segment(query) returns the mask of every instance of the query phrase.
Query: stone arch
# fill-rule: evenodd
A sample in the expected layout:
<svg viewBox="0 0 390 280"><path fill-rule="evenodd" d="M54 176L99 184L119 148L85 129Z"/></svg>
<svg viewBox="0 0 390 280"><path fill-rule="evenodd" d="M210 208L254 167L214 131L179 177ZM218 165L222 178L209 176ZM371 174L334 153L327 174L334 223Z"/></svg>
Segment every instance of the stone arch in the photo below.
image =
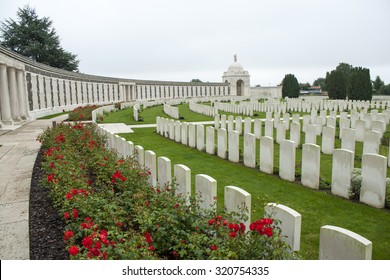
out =
<svg viewBox="0 0 390 280"><path fill-rule="evenodd" d="M241 96L244 95L244 81L240 79L236 82L236 88L237 96Z"/></svg>

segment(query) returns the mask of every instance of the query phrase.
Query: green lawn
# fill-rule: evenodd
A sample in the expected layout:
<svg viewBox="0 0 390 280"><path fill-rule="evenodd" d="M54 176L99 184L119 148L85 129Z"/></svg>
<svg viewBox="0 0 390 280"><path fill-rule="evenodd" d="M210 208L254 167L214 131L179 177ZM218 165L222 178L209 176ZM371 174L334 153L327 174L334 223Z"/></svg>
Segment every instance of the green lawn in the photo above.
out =
<svg viewBox="0 0 390 280"><path fill-rule="evenodd" d="M152 124L156 123L156 117L159 116L167 118L172 118L163 112L163 105L158 106L150 107L142 110L139 116L143 118L143 121L135 121L133 117L133 109L129 108L117 111L108 115L104 117L103 123L116 123L120 122L130 125ZM189 121L193 122L200 121L211 121L215 118L199 114L193 112L189 110L188 104L183 104L179 105L178 104L180 115L182 117L181 121Z"/></svg>
<svg viewBox="0 0 390 280"><path fill-rule="evenodd" d="M373 242L373 259L390 259L390 213L388 209L380 210L355 202L334 196L330 194L332 155L321 154L321 168L320 172L322 189L318 191L304 187L298 183L293 183L282 180L276 175L271 175L265 174L256 169L247 168L241 164L236 164L188 147L165 138L156 134L154 128L146 128L144 129L134 129L135 133L131 134L122 134L128 139L139 145L143 146L145 150L153 150L159 156L166 156L171 159L172 165L180 163L188 166L192 171L192 182L196 174L206 174L216 179L218 183L218 205L223 208L223 194L224 186L233 185L244 189L252 194L252 220L262 216L264 202L276 202L291 207L302 214L302 228L301 247L302 257L309 259L318 259L319 235L320 227L324 225L333 225L342 227L360 234ZM155 106L142 111L140 115L145 119L142 123L133 121L132 108L118 111L105 117L104 122L123 122L127 124L146 124L155 123L156 116L169 117L163 113L163 106ZM181 121L211 121L213 118L192 112L188 109L188 104L179 104ZM363 144L356 142L355 167L360 167ZM299 175L301 161L302 147L298 147L296 157L296 170ZM279 163L279 145L275 143L274 158L275 174ZM388 144L380 147L380 154L387 156L388 150ZM336 136L335 148L341 148L341 142ZM257 141L257 163L259 160L259 141ZM240 153L243 151L242 136L240 142ZM301 133L301 143L304 142L305 133ZM321 146L321 137L317 137L317 144ZM265 113L260 113L257 117L265 118ZM286 131L286 138L289 139L289 131ZM389 138L389 133L385 133L385 138Z"/></svg>
<svg viewBox="0 0 390 280"><path fill-rule="evenodd" d="M50 115L45 116L40 118L38 118L38 120L42 120L51 119L55 117L60 116L66 114L70 113L69 112L69 111L65 112L62 112Z"/></svg>
<svg viewBox="0 0 390 280"><path fill-rule="evenodd" d="M216 179L218 183L218 205L223 208L223 193L224 187L230 185L237 186L246 190L252 195L252 220L257 219L263 215L263 202L276 202L290 207L302 214L302 227L301 246L302 258L317 259L318 255L320 227L324 225L333 225L342 227L362 235L373 242L373 259L390 259L390 211L386 209L381 210L331 195L328 190L312 190L297 183L293 183L282 180L276 175L267 175L256 169L247 168L241 164L236 164L188 147L165 138L155 133L155 128L147 128L143 129L134 129L134 133L121 135L137 144L142 145L145 150L153 150L159 156L165 156L171 159L172 165L180 163L188 166L192 171L192 183L196 174L206 174ZM321 159L321 176L326 181L331 181L331 156L321 155L325 160ZM275 166L278 166L278 145L275 145ZM297 155L297 168L299 165L299 149Z"/></svg>

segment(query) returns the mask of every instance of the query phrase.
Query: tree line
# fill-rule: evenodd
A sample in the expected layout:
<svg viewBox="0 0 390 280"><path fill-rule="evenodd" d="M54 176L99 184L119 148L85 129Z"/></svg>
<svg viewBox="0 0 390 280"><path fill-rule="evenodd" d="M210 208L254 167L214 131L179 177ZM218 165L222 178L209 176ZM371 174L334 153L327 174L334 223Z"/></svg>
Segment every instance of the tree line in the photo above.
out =
<svg viewBox="0 0 390 280"><path fill-rule="evenodd" d="M313 86L320 86L322 90L327 92L330 99L345 99L347 98L351 100L371 100L373 94L382 95L390 95L390 84L386 85L379 76L376 76L375 80L371 80L370 75L370 70L362 67L353 67L352 65L345 63L340 63L334 70L327 72L325 78L319 78L314 81ZM293 74L286 74L282 82L282 96L291 98L300 96L299 95L300 90L305 90L310 87L310 83L299 83Z"/></svg>

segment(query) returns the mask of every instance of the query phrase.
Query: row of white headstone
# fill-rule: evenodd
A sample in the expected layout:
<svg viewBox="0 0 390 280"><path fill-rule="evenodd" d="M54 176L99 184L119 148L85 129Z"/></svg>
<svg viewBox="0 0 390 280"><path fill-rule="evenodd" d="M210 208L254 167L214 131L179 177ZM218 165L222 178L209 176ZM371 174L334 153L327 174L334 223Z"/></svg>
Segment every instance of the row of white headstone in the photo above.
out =
<svg viewBox="0 0 390 280"><path fill-rule="evenodd" d="M179 119L179 107L168 105L170 104L165 104L164 103L163 108L164 113L171 117L175 119Z"/></svg>
<svg viewBox="0 0 390 280"><path fill-rule="evenodd" d="M253 116L255 112L266 112L285 113L289 111L294 112L302 112L309 113L314 110L317 111L336 111L334 112L349 110L368 110L369 108L376 109L382 108L383 110L387 109L390 103L389 101L371 101L343 100L329 100L322 98L303 98L291 99L287 98L283 100L271 98L267 100L261 100L260 102L256 99L252 99L249 101L242 100L238 104L235 99L228 103L214 102L210 97L211 105L203 105L206 107L212 108L229 113L240 114L249 116Z"/></svg>
<svg viewBox="0 0 390 280"><path fill-rule="evenodd" d="M115 150L120 158L135 157L140 165L150 172L148 180L149 185L154 187L165 186L170 186L174 181L175 185L175 193L187 196L191 196L191 171L187 166L180 164L174 165L173 178L172 174L171 161L165 157L157 157L155 153L149 150L144 151L143 147L107 131L102 128L98 127L102 135L106 135L108 140L108 148ZM371 259L372 255L372 243L363 237L355 233L343 228L332 226L322 226L320 233L320 240L319 259ZM301 214L290 208L284 205L273 203L268 203L265 208L265 216L274 218L280 221L280 227L283 235L293 251L300 251L301 229L301 224L302 218ZM229 212L236 211L245 207L248 211L248 220L244 221L247 230L249 229L251 210L251 195L244 190L234 186L226 186L224 193L224 203L225 211ZM199 206L206 209L215 209L216 205L217 187L217 181L213 178L204 174L197 174L195 177L195 192L201 195L202 201Z"/></svg>
<svg viewBox="0 0 390 280"><path fill-rule="evenodd" d="M218 114L218 109L214 107L191 101L190 103L189 101L189 109L194 112L200 114L205 115L211 117L216 116L214 115Z"/></svg>
<svg viewBox="0 0 390 280"><path fill-rule="evenodd" d="M204 127L204 125L188 123L157 117L157 133L173 140L213 155L215 154L215 133L217 133L217 153L218 157L237 163L240 161L240 135L238 131L221 128L216 130L211 126ZM377 208L384 208L385 202L387 167L387 157L372 153L364 153L362 157L362 185L360 197L361 202ZM352 172L354 168L354 152L346 149L336 149L332 149L332 193L347 198L351 184ZM279 168L279 175L282 179L293 182L296 180L296 150L299 140L293 141L300 136L300 123L291 123L291 139L287 140L281 137L278 141L280 146ZM315 189L320 189L320 146L312 143L304 143L302 147L301 178L302 185ZM274 138L267 136L260 136L259 170L268 174L274 174ZM256 135L251 133L244 133L243 142L243 162L245 166L256 169ZM334 127L329 127L333 132Z"/></svg>

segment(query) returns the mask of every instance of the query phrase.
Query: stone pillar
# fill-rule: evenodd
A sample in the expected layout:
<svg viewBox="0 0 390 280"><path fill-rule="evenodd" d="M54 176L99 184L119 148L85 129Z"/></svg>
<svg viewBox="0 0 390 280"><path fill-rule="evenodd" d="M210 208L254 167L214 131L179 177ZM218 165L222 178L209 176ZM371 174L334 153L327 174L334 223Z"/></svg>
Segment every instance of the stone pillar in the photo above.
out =
<svg viewBox="0 0 390 280"><path fill-rule="evenodd" d="M11 112L12 119L15 121L19 121L21 120L19 110L19 106L17 89L16 76L15 68L9 67L8 68L8 75L9 89Z"/></svg>
<svg viewBox="0 0 390 280"><path fill-rule="evenodd" d="M7 73L7 69L6 65L0 65L0 96L1 114L1 118L3 123L12 125L13 124L11 112L10 96L9 91Z"/></svg>
<svg viewBox="0 0 390 280"><path fill-rule="evenodd" d="M27 97L25 89L24 74L25 73L21 70L16 70L17 89L19 102L19 112L22 119L27 119L27 111L28 113L27 106Z"/></svg>

